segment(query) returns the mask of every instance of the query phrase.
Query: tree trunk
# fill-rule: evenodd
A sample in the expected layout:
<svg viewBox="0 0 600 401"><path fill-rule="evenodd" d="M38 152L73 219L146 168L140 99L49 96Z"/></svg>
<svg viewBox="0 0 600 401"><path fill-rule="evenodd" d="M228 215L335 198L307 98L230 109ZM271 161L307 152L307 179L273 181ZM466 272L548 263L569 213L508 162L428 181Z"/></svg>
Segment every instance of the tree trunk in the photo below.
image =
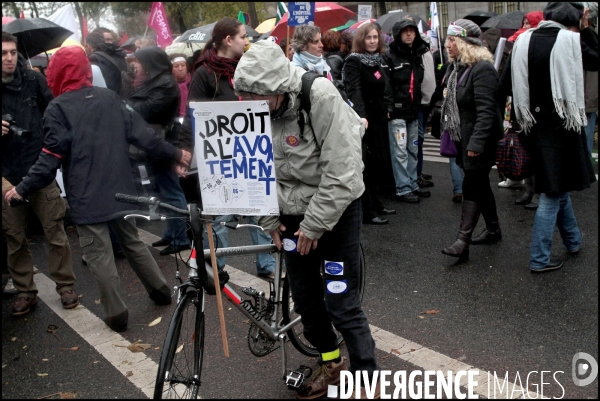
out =
<svg viewBox="0 0 600 401"><path fill-rule="evenodd" d="M249 14L250 19L249 24L252 28L256 28L258 25L258 18L256 10L255 3L253 2L248 2Z"/></svg>
<svg viewBox="0 0 600 401"><path fill-rule="evenodd" d="M378 2L379 10L380 13L378 17L383 16L381 15L387 14L386 2Z"/></svg>
<svg viewBox="0 0 600 401"><path fill-rule="evenodd" d="M30 4L32 8L35 13L36 18L39 18L39 13L35 2L30 2Z"/></svg>
<svg viewBox="0 0 600 401"><path fill-rule="evenodd" d="M17 19L21 18L20 17L20 10L16 3L17 2L11 2L7 3L9 4L14 14L14 17Z"/></svg>
<svg viewBox="0 0 600 401"><path fill-rule="evenodd" d="M80 6L78 2L73 2L74 7L75 5L75 10L79 20L79 23L81 31L81 45L85 47L84 26L83 19L84 17L81 10Z"/></svg>

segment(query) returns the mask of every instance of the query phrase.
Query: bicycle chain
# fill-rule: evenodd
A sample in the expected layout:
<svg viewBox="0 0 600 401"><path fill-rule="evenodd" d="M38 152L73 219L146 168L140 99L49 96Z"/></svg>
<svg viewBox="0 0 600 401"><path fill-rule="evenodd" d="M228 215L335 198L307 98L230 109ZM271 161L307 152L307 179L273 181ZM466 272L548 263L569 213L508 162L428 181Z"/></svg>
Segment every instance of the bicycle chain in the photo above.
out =
<svg viewBox="0 0 600 401"><path fill-rule="evenodd" d="M263 357L280 348L280 345L274 346L277 342L266 337L263 331L256 325L252 323L249 328L247 337L248 341L248 345L250 350L252 354L258 357ZM259 337L255 337L256 334ZM258 338L255 341L254 338Z"/></svg>

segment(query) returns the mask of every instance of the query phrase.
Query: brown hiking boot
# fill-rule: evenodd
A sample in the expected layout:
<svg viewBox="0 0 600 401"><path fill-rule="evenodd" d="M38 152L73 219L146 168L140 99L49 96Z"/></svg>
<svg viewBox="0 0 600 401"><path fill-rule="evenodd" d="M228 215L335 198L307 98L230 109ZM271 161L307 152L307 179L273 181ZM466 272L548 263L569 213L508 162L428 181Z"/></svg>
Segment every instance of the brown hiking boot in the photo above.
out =
<svg viewBox="0 0 600 401"><path fill-rule="evenodd" d="M16 316L17 317L25 315L30 312L31 309L34 309L37 304L37 297L34 296L33 298L25 297L19 297L14 304L12 312L12 316Z"/></svg>
<svg viewBox="0 0 600 401"><path fill-rule="evenodd" d="M63 306L64 309L72 309L78 306L79 304L79 300L78 296L75 292L74 290L67 290L69 291L64 291L61 295L61 302Z"/></svg>
<svg viewBox="0 0 600 401"><path fill-rule="evenodd" d="M375 382L374 386L375 386L374 392L372 388L370 394L367 394L366 390L364 386L360 387L360 399L379 399L381 398L380 389L381 391L380 384L379 379ZM350 398L351 399L357 399L357 395L355 389L354 389Z"/></svg>
<svg viewBox="0 0 600 401"><path fill-rule="evenodd" d="M297 393L297 399L314 399L323 397L327 394L329 385L339 386L340 380L340 372L343 370L348 370L345 357L342 357L342 360L337 364L333 362L322 363L320 367L313 373L309 380Z"/></svg>

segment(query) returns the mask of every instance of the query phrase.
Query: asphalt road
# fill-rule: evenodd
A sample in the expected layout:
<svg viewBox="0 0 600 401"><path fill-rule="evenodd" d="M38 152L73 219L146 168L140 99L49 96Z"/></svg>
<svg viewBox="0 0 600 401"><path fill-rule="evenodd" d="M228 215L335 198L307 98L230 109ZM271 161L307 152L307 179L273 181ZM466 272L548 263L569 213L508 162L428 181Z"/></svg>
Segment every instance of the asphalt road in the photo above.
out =
<svg viewBox="0 0 600 401"><path fill-rule="evenodd" d="M553 256L564 258L566 266L556 271L534 275L529 270L529 247L534 213L513 204L523 190L497 188L496 170L490 174L504 237L498 244L472 247L470 261L461 264L439 251L454 241L462 207L451 202L452 187L447 163L425 161L425 172L433 175L432 197L417 204L407 204L386 198L386 206L398 209L387 226L363 226L363 242L367 268L367 285L363 306L371 325L461 363L497 374L532 391L540 393L542 380L545 397L598 398L598 380L585 387L576 386L571 377L573 355L583 351L598 360L598 186L572 195L576 216L585 238L578 256L567 256L557 231L554 238ZM47 303L40 301L37 310L20 319L9 315L16 296L4 293L2 307L2 398L38 398L54 394L53 399L75 393L75 398L144 398L144 394L122 367L130 364L135 376L136 363L126 358L116 364L110 361L75 330ZM283 386L280 375L280 354L276 351L263 358L255 358L247 348L247 321L226 302L225 307L230 357L223 357L215 300L210 297L207 302L207 333L201 397L206 398L294 398L295 394ZM157 364L170 315L176 306L157 307L151 302L126 261L118 260L121 283L129 309L129 329L121 335L130 343L140 340L153 346L143 354ZM103 317L97 288L88 270L80 261L81 253L75 228L68 228L81 303L93 315ZM381 347L376 350L380 368L393 371L423 369L424 361L397 357L396 352L385 351ZM41 274L48 276L46 256L47 246L43 236L35 235L31 239L34 262ZM151 249L170 285L175 285L173 257L160 257L157 249ZM227 263L248 274L256 274L252 258L230 258ZM289 347L289 368L316 363ZM242 232L231 232L231 245L250 244L249 234ZM138 225L145 231L160 235L165 226L161 223ZM56 336L46 330L49 324L59 326ZM150 328L147 324L162 316L162 322ZM438 314L422 314L428 310L439 310ZM552 372L541 379L540 371Z"/></svg>

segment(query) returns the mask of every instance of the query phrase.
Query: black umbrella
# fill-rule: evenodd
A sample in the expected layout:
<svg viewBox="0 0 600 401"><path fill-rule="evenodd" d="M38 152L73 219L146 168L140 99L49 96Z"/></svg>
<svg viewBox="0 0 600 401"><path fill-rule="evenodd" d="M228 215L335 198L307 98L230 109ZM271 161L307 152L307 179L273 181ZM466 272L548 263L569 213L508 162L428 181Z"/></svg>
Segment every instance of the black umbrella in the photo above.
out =
<svg viewBox="0 0 600 401"><path fill-rule="evenodd" d="M17 19L7 24L2 27L3 31L7 32L17 37L17 50L28 58L48 50L60 47L65 40L74 33L48 20L41 18L30 18L28 19Z"/></svg>
<svg viewBox="0 0 600 401"><path fill-rule="evenodd" d="M418 27L420 21L424 33L425 32L430 30L427 22L417 15L412 13L403 12L397 11L393 11L379 17L376 21L381 27L383 32L390 35L393 27L395 23L399 21L407 15L410 15L415 21Z"/></svg>
<svg viewBox="0 0 600 401"><path fill-rule="evenodd" d="M509 13L504 14L493 17L484 22L481 26L481 28L513 29L516 30L520 29L522 25L522 20L526 13L519 11L514 11Z"/></svg>
<svg viewBox="0 0 600 401"><path fill-rule="evenodd" d="M482 27L480 26L489 19L498 15L494 12L490 12L476 11L471 13L464 17L462 18L475 22L478 26Z"/></svg>

